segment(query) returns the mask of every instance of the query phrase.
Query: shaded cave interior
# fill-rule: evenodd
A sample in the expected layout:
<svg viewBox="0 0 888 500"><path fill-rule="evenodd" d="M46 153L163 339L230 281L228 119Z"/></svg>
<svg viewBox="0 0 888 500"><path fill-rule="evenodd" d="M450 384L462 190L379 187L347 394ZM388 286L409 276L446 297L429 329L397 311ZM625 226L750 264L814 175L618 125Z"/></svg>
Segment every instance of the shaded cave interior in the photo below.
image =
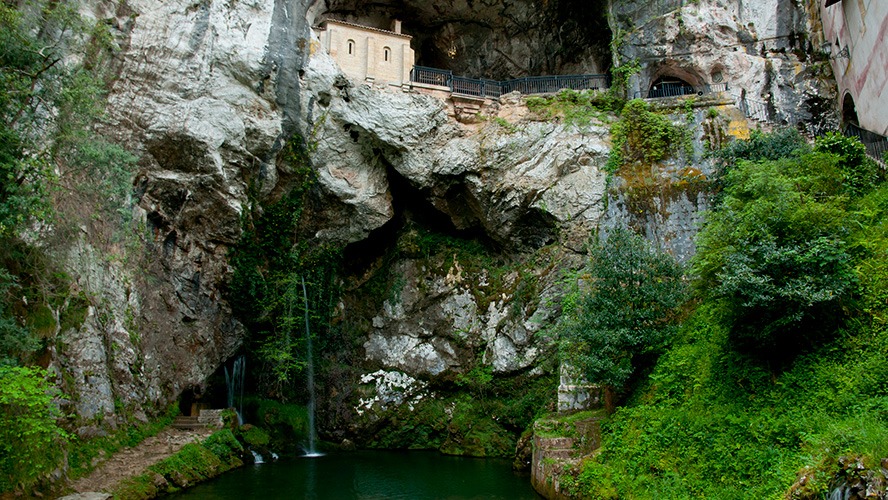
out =
<svg viewBox="0 0 888 500"><path fill-rule="evenodd" d="M393 20L401 20L403 32L414 37L411 44L416 53L415 65L451 70L455 75L502 80L522 77L567 74L595 74L608 72L611 64L611 33L607 20L607 0L554 0L542 5L526 0L505 0L493 3L469 0L465 3L446 0L383 0L372 2L356 0L319 0L308 13L308 20L313 26L325 19L335 19L381 29L389 30Z"/></svg>

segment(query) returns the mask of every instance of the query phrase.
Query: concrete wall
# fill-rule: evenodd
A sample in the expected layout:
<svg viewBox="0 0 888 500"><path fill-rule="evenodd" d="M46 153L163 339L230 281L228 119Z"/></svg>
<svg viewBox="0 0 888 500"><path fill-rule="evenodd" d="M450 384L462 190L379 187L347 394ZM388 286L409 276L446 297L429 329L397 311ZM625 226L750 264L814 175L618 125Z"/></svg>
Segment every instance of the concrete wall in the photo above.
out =
<svg viewBox="0 0 888 500"><path fill-rule="evenodd" d="M411 37L407 35L330 20L328 20L319 27L319 35L322 45L339 65L347 76L356 80L399 85L409 82L409 75L414 63L414 52L410 45Z"/></svg>
<svg viewBox="0 0 888 500"><path fill-rule="evenodd" d="M824 34L827 41L831 42L832 64L839 90L839 111L846 95L850 94L855 103L860 126L868 130L888 136L888 0L844 0L828 7L823 6L823 0L820 0ZM850 57L838 57L839 52L847 45Z"/></svg>

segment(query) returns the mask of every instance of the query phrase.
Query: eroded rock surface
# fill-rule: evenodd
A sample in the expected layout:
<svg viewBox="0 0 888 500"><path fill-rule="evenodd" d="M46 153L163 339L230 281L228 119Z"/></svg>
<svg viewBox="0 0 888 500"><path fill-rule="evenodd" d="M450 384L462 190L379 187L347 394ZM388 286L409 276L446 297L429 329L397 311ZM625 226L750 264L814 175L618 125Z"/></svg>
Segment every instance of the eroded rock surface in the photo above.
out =
<svg viewBox="0 0 888 500"><path fill-rule="evenodd" d="M402 89L349 81L313 36L309 24L325 14L372 22L401 14L385 1L373 6L342 0L319 3L296 1L202 2L130 0L116 7L97 2L90 7L91 16L108 20L118 44L106 131L141 157L134 188L132 223L144 226L135 254L118 251L119 260L102 258L100 249L79 243L66 258L84 291L105 296L102 307L89 309L80 327L65 332L52 365L74 396L66 402L84 421L113 423L118 400L138 419L171 403L185 390L201 392L208 377L240 349L245 333L225 300L225 285L230 278L229 253L242 237L241 217L252 202L274 202L290 190L295 172L282 153L288 143L304 144L306 162L316 177L306 229L316 242L345 246L394 234L378 245L392 248L408 232L406 222L419 214L438 225L430 229L484 243L497 263L406 250L389 263L396 292L369 305L356 286L347 289L342 314L360 336L355 374L398 371L416 380L451 380L480 365L497 374L531 374L549 351L541 332L557 315L562 271L582 264L586 244L597 231L628 220L683 261L689 258L705 195L686 189L649 198L656 210L641 211L615 177L609 186L605 167L610 151L610 117L602 114L582 125L534 115L516 93L482 104L480 114L462 112L453 101ZM708 84L718 77L750 96L766 97L787 110L822 91L799 54L806 18L779 0L736 2L702 0L671 14L646 20L623 36L618 55L625 60L638 58L642 68L630 91L640 90L667 71ZM455 42L454 70L477 67L493 78L560 72L599 72L608 64L599 45L557 52L575 21L565 21L563 0L541 7L531 2L406 2L404 25L435 26L429 35L417 36L418 52L445 53ZM711 173L700 159L705 137L696 132L693 154L656 166L665 183L676 184L692 165L703 177ZM361 283L381 259L371 259L345 281ZM103 425L81 425L84 436L107 432ZM693 111L695 131L705 126L704 108ZM613 21L626 29L631 12ZM463 8L460 19L441 20ZM342 408L349 392L340 386ZM549 30L551 19L565 22ZM589 33L570 33L585 40Z"/></svg>

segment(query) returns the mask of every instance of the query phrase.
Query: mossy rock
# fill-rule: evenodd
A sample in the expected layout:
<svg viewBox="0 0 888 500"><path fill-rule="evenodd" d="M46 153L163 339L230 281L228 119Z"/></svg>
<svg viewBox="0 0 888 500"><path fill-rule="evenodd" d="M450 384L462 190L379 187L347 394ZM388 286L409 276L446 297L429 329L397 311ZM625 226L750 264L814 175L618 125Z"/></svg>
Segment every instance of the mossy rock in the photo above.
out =
<svg viewBox="0 0 888 500"><path fill-rule="evenodd" d="M245 451L241 444L230 430L225 429L217 432L206 439L202 444L202 446L220 458L224 463L233 464L242 459Z"/></svg>
<svg viewBox="0 0 888 500"><path fill-rule="evenodd" d="M222 470L222 460L211 451L197 444L189 443L182 448L178 453L148 468L161 475L172 485L179 488L190 486L210 477L217 475Z"/></svg>
<svg viewBox="0 0 888 500"><path fill-rule="evenodd" d="M113 500L145 500L197 484L234 468L242 466L244 450L231 431L226 429L215 433L209 437L201 444L189 443L175 454L149 467L147 473L121 481L113 489Z"/></svg>
<svg viewBox="0 0 888 500"><path fill-rule="evenodd" d="M253 399L247 402L247 414L255 416L254 420L260 427L253 427L259 431L252 431L247 437L241 430L240 435L246 443L259 448L270 448L284 453L301 451L302 445L308 440L308 411L306 407L298 405L286 404L271 400ZM259 444L253 440L261 440L266 439L265 444Z"/></svg>
<svg viewBox="0 0 888 500"><path fill-rule="evenodd" d="M164 477L154 472L149 472L142 475L127 479L118 484L113 494L112 500L146 500L154 498L163 493L169 491L169 485Z"/></svg>
<svg viewBox="0 0 888 500"><path fill-rule="evenodd" d="M239 434L242 440L248 445L254 448L263 449L268 447L270 440L270 435L263 429L249 424L245 424L239 428Z"/></svg>

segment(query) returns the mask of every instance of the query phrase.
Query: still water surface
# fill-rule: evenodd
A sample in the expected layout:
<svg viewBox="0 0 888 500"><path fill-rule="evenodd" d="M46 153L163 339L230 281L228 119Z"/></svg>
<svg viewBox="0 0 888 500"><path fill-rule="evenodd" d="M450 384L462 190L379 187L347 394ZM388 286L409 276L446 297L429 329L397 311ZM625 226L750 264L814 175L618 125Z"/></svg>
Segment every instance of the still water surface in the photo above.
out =
<svg viewBox="0 0 888 500"><path fill-rule="evenodd" d="M436 452L418 451L361 451L353 453L335 453L313 458L304 458L244 467L168 498L176 500L294 500L298 499L325 500L537 500L542 498L535 493L530 485L529 476L514 474L508 461L444 456Z"/></svg>

